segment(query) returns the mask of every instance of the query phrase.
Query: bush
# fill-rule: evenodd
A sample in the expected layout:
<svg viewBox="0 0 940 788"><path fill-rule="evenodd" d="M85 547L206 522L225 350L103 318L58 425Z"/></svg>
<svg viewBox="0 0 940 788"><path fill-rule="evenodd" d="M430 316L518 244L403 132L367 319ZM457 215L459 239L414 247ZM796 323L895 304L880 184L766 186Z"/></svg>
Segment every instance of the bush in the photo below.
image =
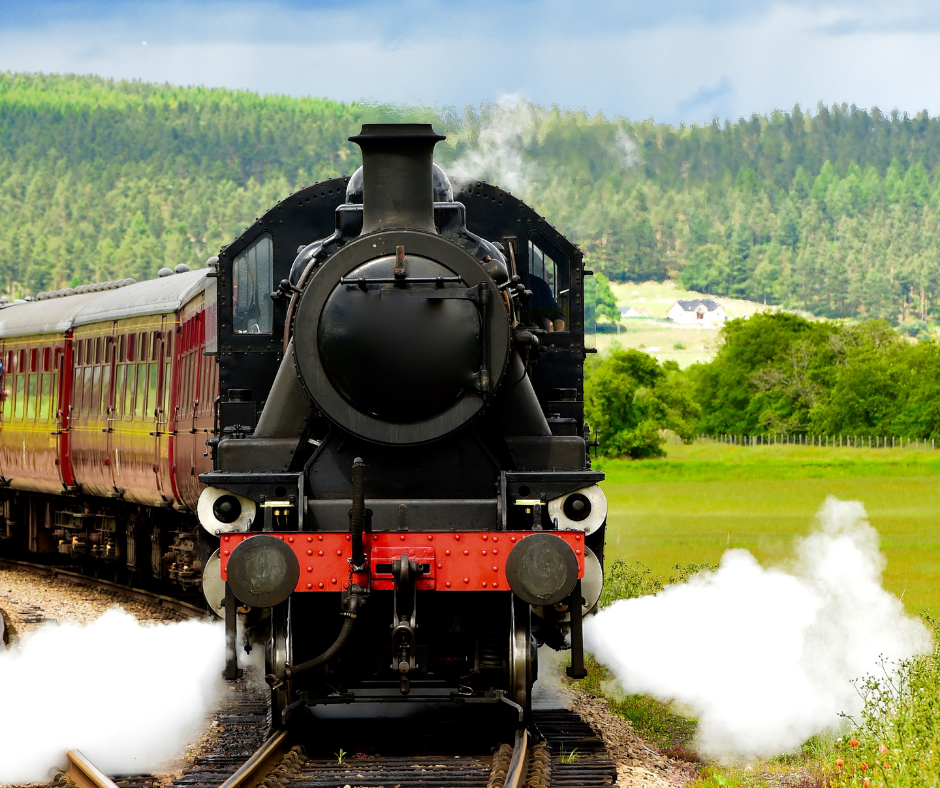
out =
<svg viewBox="0 0 940 788"><path fill-rule="evenodd" d="M934 650L928 655L903 662L894 670L887 664L881 677L867 677L858 687L866 699L860 719L856 720L849 736L843 737L837 744L837 761L832 765L832 786L895 786L899 788L917 788L940 784L940 663L940 624L925 616L934 633Z"/></svg>

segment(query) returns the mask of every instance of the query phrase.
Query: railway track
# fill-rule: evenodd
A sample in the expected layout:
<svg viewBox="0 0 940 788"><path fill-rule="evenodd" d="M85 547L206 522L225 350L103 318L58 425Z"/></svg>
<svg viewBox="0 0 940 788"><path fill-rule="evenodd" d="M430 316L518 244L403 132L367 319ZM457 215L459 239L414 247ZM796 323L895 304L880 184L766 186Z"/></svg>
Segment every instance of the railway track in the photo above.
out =
<svg viewBox="0 0 940 788"><path fill-rule="evenodd" d="M316 722L290 735L282 732L262 740L262 732L269 729L270 719L264 691L242 679L230 685L231 694L216 717L217 739L205 754L197 756L184 775L172 783L173 788L385 788L605 788L616 784L616 768L597 733L574 712L558 709L534 711L530 729L517 731L513 745L498 742L485 724L469 726L473 733L457 728L458 723L423 725L389 725L389 720L349 720L342 723ZM205 610L174 599L52 567L0 558L0 565L97 587L189 616L206 616ZM80 788L156 788L167 783L154 775L122 775L107 777L79 752L68 752L69 766L59 783ZM341 745L357 747L355 754L346 754Z"/></svg>
<svg viewBox="0 0 940 788"><path fill-rule="evenodd" d="M75 583L116 593L137 601L171 610L190 617L204 617L207 613L205 606L194 605L166 596L99 578L93 577L47 565L26 562L0 557L0 567L15 568L43 576L63 578Z"/></svg>

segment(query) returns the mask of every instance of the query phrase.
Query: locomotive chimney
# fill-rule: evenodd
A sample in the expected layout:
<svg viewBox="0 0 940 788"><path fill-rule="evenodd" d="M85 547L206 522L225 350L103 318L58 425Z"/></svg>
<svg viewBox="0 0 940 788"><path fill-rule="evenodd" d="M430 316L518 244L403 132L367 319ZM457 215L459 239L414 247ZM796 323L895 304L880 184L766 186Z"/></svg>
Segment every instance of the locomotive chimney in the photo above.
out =
<svg viewBox="0 0 940 788"><path fill-rule="evenodd" d="M437 134L430 124L364 124L359 134L348 139L360 146L363 160L363 234L388 229L414 229L436 233L433 210L432 175L432 162L434 145L446 137Z"/></svg>

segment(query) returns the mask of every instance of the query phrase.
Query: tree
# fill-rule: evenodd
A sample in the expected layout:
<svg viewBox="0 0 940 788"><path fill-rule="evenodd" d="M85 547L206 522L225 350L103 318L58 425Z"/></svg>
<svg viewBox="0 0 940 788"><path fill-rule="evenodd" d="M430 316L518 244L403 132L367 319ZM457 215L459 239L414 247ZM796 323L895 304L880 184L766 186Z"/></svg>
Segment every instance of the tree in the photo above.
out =
<svg viewBox="0 0 940 788"><path fill-rule="evenodd" d="M617 325L620 321L620 314L613 291L611 290L609 281L603 274L596 272L594 276L585 278L585 321L586 331L602 321L612 325Z"/></svg>
<svg viewBox="0 0 940 788"><path fill-rule="evenodd" d="M694 437L698 409L688 393L677 364L670 362L660 365L655 359L639 351L616 348L587 365L585 372L585 414L589 423L597 429L601 443L600 450L605 456L639 458L663 455L664 438L661 431L671 429L688 441Z"/></svg>

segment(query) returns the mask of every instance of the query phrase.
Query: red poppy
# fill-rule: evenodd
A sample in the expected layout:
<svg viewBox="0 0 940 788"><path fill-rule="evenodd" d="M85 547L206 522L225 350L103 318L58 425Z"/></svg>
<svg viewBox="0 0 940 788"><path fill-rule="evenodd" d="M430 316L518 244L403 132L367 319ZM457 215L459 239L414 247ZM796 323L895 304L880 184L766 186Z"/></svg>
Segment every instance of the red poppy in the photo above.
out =
<svg viewBox="0 0 940 788"><path fill-rule="evenodd" d="M889 750L887 746L883 743L881 743L878 748L880 753L883 754L887 754Z"/></svg>
<svg viewBox="0 0 940 788"><path fill-rule="evenodd" d="M859 746L859 742L858 740L853 738L854 739L850 739L848 743L852 747L857 747Z"/></svg>
<svg viewBox="0 0 940 788"><path fill-rule="evenodd" d="M844 766L844 762L843 759L839 758L837 759L836 760L836 764L840 769Z"/></svg>
<svg viewBox="0 0 940 788"><path fill-rule="evenodd" d="M866 762L862 762L861 764L860 762L859 768L864 771L868 769L868 765Z"/></svg>

